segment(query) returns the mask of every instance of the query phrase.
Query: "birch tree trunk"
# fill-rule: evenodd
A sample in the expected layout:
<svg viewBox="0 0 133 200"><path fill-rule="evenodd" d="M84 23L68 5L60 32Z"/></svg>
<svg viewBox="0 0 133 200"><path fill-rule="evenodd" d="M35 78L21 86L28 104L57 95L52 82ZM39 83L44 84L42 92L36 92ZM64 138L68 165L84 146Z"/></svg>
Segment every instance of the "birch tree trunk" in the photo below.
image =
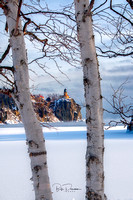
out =
<svg viewBox="0 0 133 200"><path fill-rule="evenodd" d="M29 86L29 78L28 69L27 58L24 39L20 18L19 19L19 23L17 28L16 24L18 5L18 0L9 0L3 2L7 3L5 8L6 8L5 12L7 20L9 30L10 38L10 42L12 49L12 55L14 71L14 79L15 85L14 90L14 94L13 94L18 106L24 126L26 134L29 154L31 161L32 177L34 185L35 194L36 200L52 200L52 196L49 181L47 164L46 153L42 129L37 119L36 118L35 113L33 109L30 95Z"/></svg>
<svg viewBox="0 0 133 200"><path fill-rule="evenodd" d="M91 12L88 17L86 14L89 4L89 0L75 0L75 9L77 25L77 30L80 47L83 70L83 76L85 96L86 106L86 112L87 134L87 140L86 163L86 200L103 200L106 198L104 194L104 179L103 164L104 141L103 118L102 98L101 94L100 79L99 69L94 40L94 37L92 27L92 23Z"/></svg>

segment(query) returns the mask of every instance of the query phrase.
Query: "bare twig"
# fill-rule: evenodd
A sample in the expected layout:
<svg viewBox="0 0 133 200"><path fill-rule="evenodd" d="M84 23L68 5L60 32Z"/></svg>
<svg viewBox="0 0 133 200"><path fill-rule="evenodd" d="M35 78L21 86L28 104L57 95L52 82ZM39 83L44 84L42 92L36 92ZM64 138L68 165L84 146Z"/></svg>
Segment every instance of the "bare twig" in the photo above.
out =
<svg viewBox="0 0 133 200"><path fill-rule="evenodd" d="M109 123L109 127L113 122L116 125L121 124L125 125L129 125L130 122L127 120L130 119L133 115L133 105L129 103L130 104L124 103L126 102L127 96L124 95L124 87L127 82L127 80L119 86L118 89L114 90L116 89L112 88L113 89L113 93L112 98L110 101L104 97L104 98L109 105L110 105L111 109L111 110L104 109L104 111L105 111L111 114L119 116L120 120L119 121L115 120L111 120Z"/></svg>
<svg viewBox="0 0 133 200"><path fill-rule="evenodd" d="M8 25L6 21L5 28L5 30L8 34Z"/></svg>
<svg viewBox="0 0 133 200"><path fill-rule="evenodd" d="M126 0L129 4L132 9L133 9L133 0Z"/></svg>
<svg viewBox="0 0 133 200"><path fill-rule="evenodd" d="M40 68L47 74L55 80L61 85L64 86L59 80L45 69L45 66L44 66L40 63L37 61L35 61Z"/></svg>
<svg viewBox="0 0 133 200"><path fill-rule="evenodd" d="M12 72L14 72L14 67L5 66L1 66L0 64L0 72L4 69L8 70Z"/></svg>
<svg viewBox="0 0 133 200"><path fill-rule="evenodd" d="M0 73L8 82L10 82L13 86L14 84L15 83L11 81L5 74L5 72L4 74L1 70Z"/></svg>
<svg viewBox="0 0 133 200"><path fill-rule="evenodd" d="M31 19L24 16L26 15L22 13L24 12L21 11L21 14L23 17L27 22L24 24L23 31L25 33L28 25L31 23Z"/></svg>
<svg viewBox="0 0 133 200"><path fill-rule="evenodd" d="M94 12L98 9L101 8L105 3L106 5L107 0L104 1L106 2L104 2L93 10L91 11Z"/></svg>
<svg viewBox="0 0 133 200"><path fill-rule="evenodd" d="M7 48L0 59L0 63L2 63L2 62L6 57L8 54L10 50L10 44L8 44Z"/></svg>
<svg viewBox="0 0 133 200"><path fill-rule="evenodd" d="M28 31L27 31L23 34L26 35L32 36L32 38L37 40L38 41L42 43L46 46L48 39L41 39L33 33Z"/></svg>
<svg viewBox="0 0 133 200"><path fill-rule="evenodd" d="M112 0L110 0L110 9L114 12L119 15L126 20L133 26L133 22L132 22L126 17L117 11L113 9L112 2Z"/></svg>
<svg viewBox="0 0 133 200"><path fill-rule="evenodd" d="M72 16L63 12L51 11L45 11L39 10L37 11L23 14L26 16L27 15L41 14L46 14L44 15L49 14L58 15L62 15L69 18L71 20L75 22L77 21L73 18L72 17Z"/></svg>
<svg viewBox="0 0 133 200"><path fill-rule="evenodd" d="M129 53L125 53L125 52L127 49L128 48L130 47L128 47L126 48L123 50L124 53L121 53L110 50L104 51L99 47L95 47L99 50L101 50L99 51L103 54L106 54L108 56L105 56L110 58L120 56L124 57L133 55L133 51L130 52ZM133 50L133 48L131 45L130 48ZM99 54L99 56L100 56L100 55Z"/></svg>
<svg viewBox="0 0 133 200"><path fill-rule="evenodd" d="M95 0L91 0L91 1L88 8L86 15L89 15L93 7Z"/></svg>

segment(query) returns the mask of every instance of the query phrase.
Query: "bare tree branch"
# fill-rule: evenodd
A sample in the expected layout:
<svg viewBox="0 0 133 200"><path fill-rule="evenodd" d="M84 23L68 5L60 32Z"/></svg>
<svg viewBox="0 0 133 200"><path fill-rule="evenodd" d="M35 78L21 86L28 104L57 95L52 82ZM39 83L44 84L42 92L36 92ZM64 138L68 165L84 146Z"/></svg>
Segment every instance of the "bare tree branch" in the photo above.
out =
<svg viewBox="0 0 133 200"><path fill-rule="evenodd" d="M4 69L8 70L12 72L14 72L14 67L5 66L1 66L0 64L0 72Z"/></svg>
<svg viewBox="0 0 133 200"><path fill-rule="evenodd" d="M7 81L13 85L15 83L11 81L5 74L5 72L4 74L1 70L0 73Z"/></svg>
<svg viewBox="0 0 133 200"><path fill-rule="evenodd" d="M59 80L45 69L45 66L37 61L35 61L40 68L47 74L54 79L61 85L64 86Z"/></svg>
<svg viewBox="0 0 133 200"><path fill-rule="evenodd" d="M133 9L133 0L126 0L129 4L132 9Z"/></svg>
<svg viewBox="0 0 133 200"><path fill-rule="evenodd" d="M10 44L8 44L7 48L0 59L0 63L2 63L2 62L6 57L8 54L10 50Z"/></svg>
<svg viewBox="0 0 133 200"><path fill-rule="evenodd" d="M21 14L25 20L26 20L28 21L24 24L23 31L25 33L28 25L31 23L31 19L24 16L26 15L22 13L24 12L21 11Z"/></svg>
<svg viewBox="0 0 133 200"><path fill-rule="evenodd" d="M8 34L8 25L6 21L5 28L5 30Z"/></svg>
<svg viewBox="0 0 133 200"><path fill-rule="evenodd" d="M93 10L91 11L94 12L100 8L105 4L107 4L105 3L109 0L105 0L105 2L104 2Z"/></svg>
<svg viewBox="0 0 133 200"><path fill-rule="evenodd" d="M110 105L111 109L111 110L104 109L105 112L106 110L106 112L111 114L116 115L119 117L120 121L115 120L111 120L109 123L109 127L112 123L116 124L114 126L118 124L122 124L125 125L125 126L130 124L130 121L129 121L133 115L133 107L132 103L126 103L127 99L127 96L124 95L124 88L126 83L127 85L127 80L121 84L116 91L112 86L113 92L111 100L109 100L104 97L104 98L109 105Z"/></svg>
<svg viewBox="0 0 133 200"><path fill-rule="evenodd" d="M112 0L110 0L110 9L114 12L119 15L126 20L133 26L133 22L132 22L126 17L117 11L113 9L112 2Z"/></svg>
<svg viewBox="0 0 133 200"><path fill-rule="evenodd" d="M103 54L107 54L106 55L105 57L109 57L110 58L120 56L124 57L133 55L133 51L132 51L128 53L126 53L126 50L130 48L133 50L133 47L132 46L128 47L123 50L122 49L123 53L116 52L111 50L104 51L99 47L95 47L99 50L101 50L99 51ZM103 55L99 55L97 56L101 56Z"/></svg>
<svg viewBox="0 0 133 200"><path fill-rule="evenodd" d="M85 15L88 16L89 16L94 4L95 0L91 0L91 1Z"/></svg>
<svg viewBox="0 0 133 200"><path fill-rule="evenodd" d="M23 14L26 16L27 15L41 14L49 14L62 15L66 17L67 17L74 22L75 22L77 21L73 18L72 17L71 15L61 12L53 11L45 11L39 10L37 11Z"/></svg>
<svg viewBox="0 0 133 200"><path fill-rule="evenodd" d="M33 39L35 39L40 42L44 44L44 46L46 46L48 39L41 39L34 34L34 33L27 31L23 34L26 35L32 36Z"/></svg>

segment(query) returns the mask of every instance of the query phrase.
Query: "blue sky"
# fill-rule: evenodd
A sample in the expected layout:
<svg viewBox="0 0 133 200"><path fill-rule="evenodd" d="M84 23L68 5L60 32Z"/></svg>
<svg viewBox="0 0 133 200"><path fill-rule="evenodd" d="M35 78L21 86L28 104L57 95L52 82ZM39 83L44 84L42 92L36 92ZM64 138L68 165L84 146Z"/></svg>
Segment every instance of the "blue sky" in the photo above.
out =
<svg viewBox="0 0 133 200"><path fill-rule="evenodd" d="M53 93L63 94L64 88L67 88L69 96L75 99L82 107L84 103L84 93L83 84L82 67L77 69L77 68L71 66L67 63L61 62L59 61L63 71L66 75L59 72L56 67L54 67L52 62L48 60L44 60L43 63L48 62L48 66L47 71L55 76L61 84L60 84L55 80L47 74L45 74L42 70L38 69L34 64L31 69L34 69L38 75L33 74L35 73L30 72L30 85L32 93L40 93L46 97L50 94ZM102 89L102 95L109 99L112 93L111 84L116 90L128 77L128 82L125 87L125 92L128 96L132 96L133 75L133 71L132 69L133 65L133 61L131 57L120 57L111 59L107 58L98 57L100 65L100 71L102 79L101 83ZM66 5L72 2L71 0L58 0L54 1L50 0L46 0L50 8L58 9L60 5ZM26 39L27 50L28 48L28 55L30 61L34 56L38 53L30 43ZM0 50L0 54L2 51L2 49L5 49L8 39L4 36L5 32L1 30L0 33L0 43L2 44ZM99 39L96 33L95 41L97 46L99 43ZM4 63L10 65L11 63L11 58L7 57L9 58ZM111 118L111 116L105 113L105 122L109 118ZM104 101L104 107L108 109L108 104ZM0 18L0 26L3 25L2 18ZM85 113L83 108L83 117L85 117ZM109 43L108 39L106 42ZM69 78L68 80L67 75Z"/></svg>

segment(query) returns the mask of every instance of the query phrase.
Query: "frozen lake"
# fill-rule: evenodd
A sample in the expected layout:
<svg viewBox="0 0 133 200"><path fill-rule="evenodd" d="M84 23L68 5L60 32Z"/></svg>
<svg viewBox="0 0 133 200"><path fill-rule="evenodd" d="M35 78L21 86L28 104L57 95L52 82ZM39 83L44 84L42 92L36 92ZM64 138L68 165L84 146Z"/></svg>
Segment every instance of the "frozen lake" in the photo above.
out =
<svg viewBox="0 0 133 200"><path fill-rule="evenodd" d="M85 163L86 141L86 128L84 125L66 126L62 125L62 126L47 128L43 128L46 141L46 145L48 157L48 166L51 185L54 200L85 200ZM35 200L31 179L30 163L27 151L27 147L25 143L25 136L23 127L15 126L0 126L0 189L0 200ZM109 200L133 200L133 192L132 188L133 184L133 172L132 168L133 164L133 134L129 133L126 133L126 130L118 128L117 131L116 129L105 131L105 155L104 159L105 173L105 192ZM75 188L73 192L68 189ZM63 191L59 189L63 187Z"/></svg>

